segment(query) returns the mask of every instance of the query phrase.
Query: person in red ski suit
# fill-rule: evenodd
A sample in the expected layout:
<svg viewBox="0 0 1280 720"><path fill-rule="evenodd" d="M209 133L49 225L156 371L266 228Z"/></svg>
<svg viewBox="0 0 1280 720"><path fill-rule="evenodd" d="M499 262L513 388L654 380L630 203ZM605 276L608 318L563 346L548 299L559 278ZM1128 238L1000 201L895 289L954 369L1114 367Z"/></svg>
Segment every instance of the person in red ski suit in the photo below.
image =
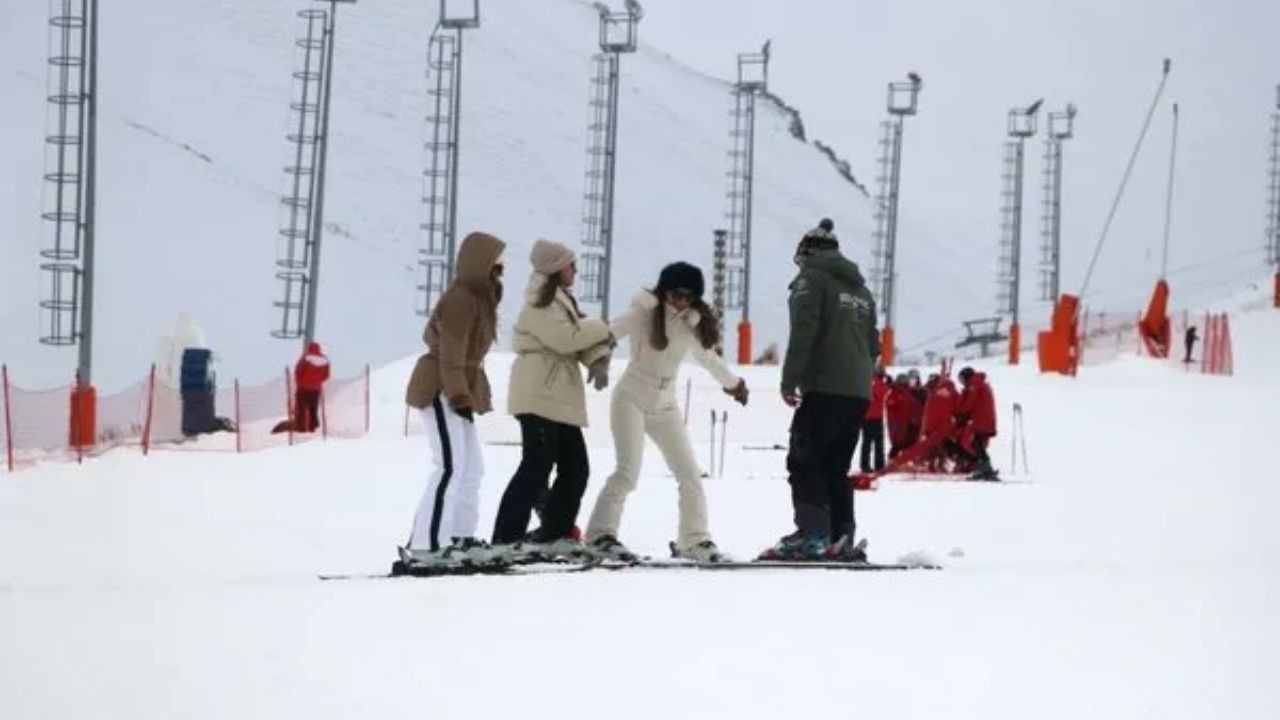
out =
<svg viewBox="0 0 1280 720"><path fill-rule="evenodd" d="M954 425L954 414L959 393L956 387L948 378L938 375L932 375L927 384L928 398L925 404L922 431L926 440L932 440L940 436L950 435ZM929 454L928 463L930 472L943 472L946 457L946 447L940 444Z"/></svg>
<svg viewBox="0 0 1280 720"><path fill-rule="evenodd" d="M889 455L891 459L914 445L919 435L919 419L921 410L919 401L910 387L908 377L904 374L898 376L890 387L886 398L885 409L891 446Z"/></svg>
<svg viewBox="0 0 1280 720"><path fill-rule="evenodd" d="M970 367L965 367L959 374L963 388L956 406L955 417L957 426L972 432L972 458L977 462L977 470L970 479L991 480L998 480L998 476L992 465L987 450L989 442L997 433L996 406L993 392L985 374L976 372Z"/></svg>
<svg viewBox="0 0 1280 720"><path fill-rule="evenodd" d="M889 393L889 378L883 370L878 370L873 377L870 403L862 421L860 467L863 474L882 470L885 465L885 452L884 447L885 431L884 420L886 399Z"/></svg>
<svg viewBox="0 0 1280 720"><path fill-rule="evenodd" d="M319 343L311 342L295 367L295 431L309 433L318 429L320 425L320 403L323 384L330 378L330 364Z"/></svg>

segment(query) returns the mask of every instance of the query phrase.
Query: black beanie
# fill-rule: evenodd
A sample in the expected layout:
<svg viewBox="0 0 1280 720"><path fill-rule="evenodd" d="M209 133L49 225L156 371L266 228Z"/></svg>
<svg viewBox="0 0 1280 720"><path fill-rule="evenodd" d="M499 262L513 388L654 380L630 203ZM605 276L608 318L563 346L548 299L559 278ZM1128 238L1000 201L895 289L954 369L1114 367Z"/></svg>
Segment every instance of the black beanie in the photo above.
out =
<svg viewBox="0 0 1280 720"><path fill-rule="evenodd" d="M703 295L705 288L703 273L698 267L684 262L677 262L668 265L662 269L655 292L660 298L665 292L674 291L685 291L700 299Z"/></svg>

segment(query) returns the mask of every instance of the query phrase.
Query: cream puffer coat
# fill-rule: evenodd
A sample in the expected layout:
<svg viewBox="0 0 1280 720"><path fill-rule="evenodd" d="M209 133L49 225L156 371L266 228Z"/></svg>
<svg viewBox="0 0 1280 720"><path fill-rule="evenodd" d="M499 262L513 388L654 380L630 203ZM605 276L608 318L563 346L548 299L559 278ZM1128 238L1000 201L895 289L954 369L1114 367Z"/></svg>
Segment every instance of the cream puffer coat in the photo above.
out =
<svg viewBox="0 0 1280 720"><path fill-rule="evenodd" d="M726 389L736 388L740 380L714 351L702 348L695 329L703 319L695 309L679 313L665 306L668 347L658 351L652 344L653 313L660 301L652 292L642 291L634 296L626 314L616 320L611 328L616 338L630 337L631 356L626 369L614 388L616 393L622 393L648 413L676 401L676 380L680 365L687 355L691 355Z"/></svg>
<svg viewBox="0 0 1280 720"><path fill-rule="evenodd" d="M536 272L531 275L524 305L513 329L513 349L517 355L511 371L508 408L511 415L532 414L553 421L581 427L587 427L585 391L580 364L587 366L611 354L609 327L599 319L579 318L573 301L563 289L558 289L552 302L544 308L535 307L534 303L549 277Z"/></svg>

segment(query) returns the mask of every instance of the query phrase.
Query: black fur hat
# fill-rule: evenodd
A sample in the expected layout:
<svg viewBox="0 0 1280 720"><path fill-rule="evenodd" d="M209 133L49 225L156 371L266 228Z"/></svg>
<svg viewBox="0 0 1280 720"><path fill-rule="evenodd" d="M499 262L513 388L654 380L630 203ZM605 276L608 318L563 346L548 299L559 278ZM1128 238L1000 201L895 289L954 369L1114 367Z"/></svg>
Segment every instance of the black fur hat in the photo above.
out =
<svg viewBox="0 0 1280 720"><path fill-rule="evenodd" d="M668 265L662 269L655 292L660 298L668 291L685 291L700 299L703 295L705 288L704 276L699 268L691 264L683 262L677 262Z"/></svg>

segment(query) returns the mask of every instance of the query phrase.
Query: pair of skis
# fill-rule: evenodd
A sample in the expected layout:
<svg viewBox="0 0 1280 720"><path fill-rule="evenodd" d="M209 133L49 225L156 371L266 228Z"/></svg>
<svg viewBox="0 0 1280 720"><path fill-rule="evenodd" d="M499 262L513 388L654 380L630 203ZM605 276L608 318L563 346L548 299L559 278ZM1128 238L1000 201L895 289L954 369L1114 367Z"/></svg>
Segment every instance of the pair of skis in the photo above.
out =
<svg viewBox="0 0 1280 720"><path fill-rule="evenodd" d="M939 566L922 562L908 561L893 563L880 563L863 561L753 560L749 561L723 560L715 562L700 562L678 557L666 558L637 557L629 560L603 558L575 559L551 562L511 563L493 563L444 567L402 562L397 562L390 574L331 574L318 576L323 580L371 579L403 577L447 577L480 575L503 576L522 576L577 573L595 571L688 570L712 571L756 570L900 571L905 570L937 570Z"/></svg>

